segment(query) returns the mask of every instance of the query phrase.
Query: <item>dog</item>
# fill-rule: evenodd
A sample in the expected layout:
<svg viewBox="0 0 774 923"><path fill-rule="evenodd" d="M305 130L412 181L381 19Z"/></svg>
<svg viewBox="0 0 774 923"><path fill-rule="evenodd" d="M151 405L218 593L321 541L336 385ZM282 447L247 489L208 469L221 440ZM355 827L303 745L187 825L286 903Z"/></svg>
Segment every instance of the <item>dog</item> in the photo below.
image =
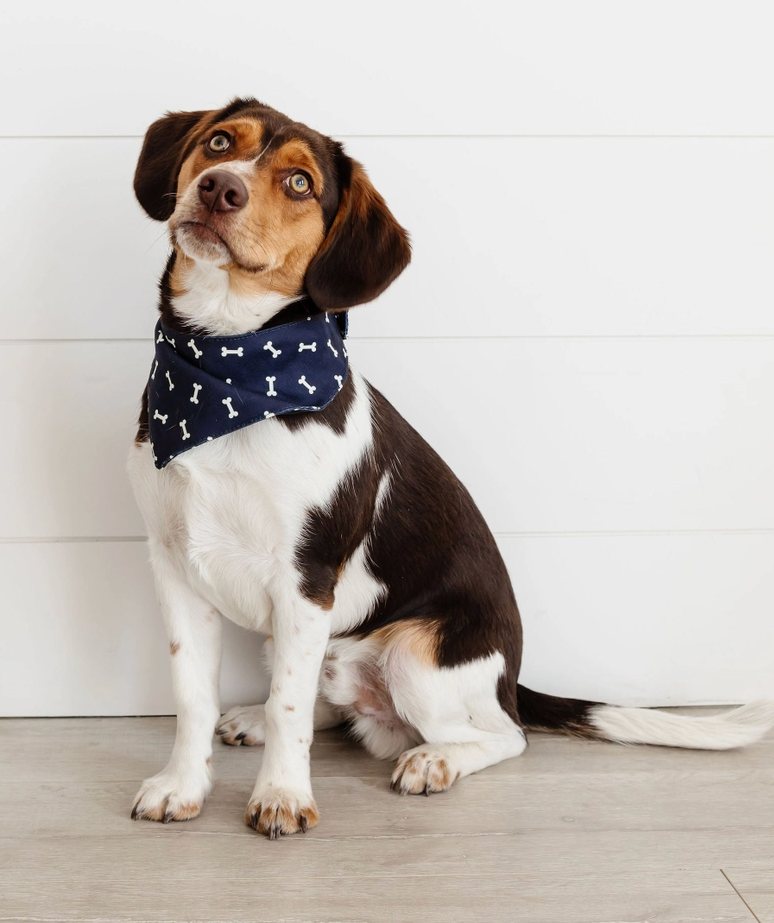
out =
<svg viewBox="0 0 774 923"><path fill-rule="evenodd" d="M540 694L518 684L523 636L517 602L495 540L467 491L444 462L376 389L347 364L342 319L347 309L373 301L406 268L410 259L410 240L361 166L335 141L253 99L236 99L220 111L170 112L147 129L134 180L135 196L151 219L169 223L171 253L160 283L158 353L142 401L138 431L127 469L147 527L150 558L169 641L177 718L176 739L167 768L141 784L131 817L167 822L196 818L212 786L211 752L214 729L226 744L265 745L264 759L244 817L249 826L273 839L314 827L320 818L309 781L312 732L345 723L375 758L397 760L390 786L405 795L446 791L457 780L525 751L528 728L629 743L720 749L745 745L761 737L774 721L774 706L759 702L716 717L694 718ZM267 705L233 709L221 718L218 697L222 616L265 636L272 678ZM268 376L283 349L292 393L280 395L280 373ZM201 401L212 391L212 410L201 417ZM338 377L324 362L340 362Z"/></svg>

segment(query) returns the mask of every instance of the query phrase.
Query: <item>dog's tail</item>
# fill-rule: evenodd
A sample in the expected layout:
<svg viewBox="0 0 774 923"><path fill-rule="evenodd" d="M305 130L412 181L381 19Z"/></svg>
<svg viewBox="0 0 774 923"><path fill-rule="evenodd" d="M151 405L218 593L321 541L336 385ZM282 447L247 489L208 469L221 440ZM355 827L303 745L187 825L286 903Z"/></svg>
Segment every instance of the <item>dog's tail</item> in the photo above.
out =
<svg viewBox="0 0 774 923"><path fill-rule="evenodd" d="M519 684L517 694L519 717L527 729L558 732L586 738L600 739L629 744L644 744L697 749L722 750L745 746L761 739L774 725L774 702L764 701L742 706L718 715L695 717L682 716L651 709L612 706L583 700L557 697L535 692Z"/></svg>

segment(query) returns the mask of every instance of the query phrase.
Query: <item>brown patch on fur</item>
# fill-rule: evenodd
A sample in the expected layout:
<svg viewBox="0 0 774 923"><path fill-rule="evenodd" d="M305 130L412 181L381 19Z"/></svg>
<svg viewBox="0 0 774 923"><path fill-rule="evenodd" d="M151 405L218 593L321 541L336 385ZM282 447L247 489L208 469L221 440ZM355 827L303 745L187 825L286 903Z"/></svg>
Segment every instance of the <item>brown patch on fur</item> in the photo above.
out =
<svg viewBox="0 0 774 923"><path fill-rule="evenodd" d="M177 654L180 648L180 642L174 641L169 644L170 654L173 656Z"/></svg>
<svg viewBox="0 0 774 923"><path fill-rule="evenodd" d="M411 255L408 234L391 213L384 200L372 184L361 164L347 157L338 164L342 190L339 208L322 247L309 265L305 280L306 290L314 302L323 309L344 309L373 300L386 289L408 265Z"/></svg>
<svg viewBox="0 0 774 923"><path fill-rule="evenodd" d="M391 788L396 788L405 794L428 794L445 791L459 778L459 771L453 779L452 773L447 761L442 758L434 758L428 753L423 751L409 755L404 754L399 761L393 774Z"/></svg>
<svg viewBox="0 0 774 923"><path fill-rule="evenodd" d="M428 666L438 667L439 622L429 619L409 619L403 621L395 622L374 631L371 636L381 642L386 649L397 648L410 652L421 664Z"/></svg>
<svg viewBox="0 0 774 923"><path fill-rule="evenodd" d="M173 812L169 811L167 805L167 801L165 801L151 809L138 810L137 804L132 811L132 819L143 819L166 823L173 821L183 821L195 818L201 813L202 803L188 803L181 805L178 809Z"/></svg>
<svg viewBox="0 0 774 923"><path fill-rule="evenodd" d="M211 758L208 757L205 762L207 766L211 766L212 765L212 761Z"/></svg>
<svg viewBox="0 0 774 923"><path fill-rule="evenodd" d="M148 400L148 387L146 383L141 400L141 407L138 420L138 429L135 438L135 444L139 446L143 443L149 441L149 423Z"/></svg>
<svg viewBox="0 0 774 923"><path fill-rule="evenodd" d="M319 823L319 812L314 800L304 805L299 805L296 800L280 794L271 797L263 803L259 802L249 804L245 816L245 823L250 827L266 835L271 839L277 839L281 836L306 831Z"/></svg>
<svg viewBox="0 0 774 923"><path fill-rule="evenodd" d="M295 707L291 705L288 705L284 707L286 711L291 712L295 711Z"/></svg>
<svg viewBox="0 0 774 923"><path fill-rule="evenodd" d="M170 820L182 821L192 819L196 817L200 814L202 805L200 804L188 803L190 804L181 805L179 809L175 811Z"/></svg>

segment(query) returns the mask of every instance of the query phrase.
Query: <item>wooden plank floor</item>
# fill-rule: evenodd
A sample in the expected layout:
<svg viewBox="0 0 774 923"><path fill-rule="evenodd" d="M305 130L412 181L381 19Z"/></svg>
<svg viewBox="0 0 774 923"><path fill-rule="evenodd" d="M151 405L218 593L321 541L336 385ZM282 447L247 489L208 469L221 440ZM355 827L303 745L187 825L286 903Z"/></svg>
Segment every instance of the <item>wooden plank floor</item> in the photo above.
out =
<svg viewBox="0 0 774 923"><path fill-rule="evenodd" d="M242 817L261 758L261 749L215 747L216 788L199 819L167 826L129 820L129 810L140 781L164 767L173 740L174 718L0 720L0 923L228 921L258 923L654 923L700 923L706 921L774 923L774 737L743 751L714 753L620 746L533 734L526 754L457 783L448 794L404 798L388 790L390 764L374 760L337 730L316 735L312 759L315 793L323 816L319 826L307 834L272 843L243 826Z"/></svg>

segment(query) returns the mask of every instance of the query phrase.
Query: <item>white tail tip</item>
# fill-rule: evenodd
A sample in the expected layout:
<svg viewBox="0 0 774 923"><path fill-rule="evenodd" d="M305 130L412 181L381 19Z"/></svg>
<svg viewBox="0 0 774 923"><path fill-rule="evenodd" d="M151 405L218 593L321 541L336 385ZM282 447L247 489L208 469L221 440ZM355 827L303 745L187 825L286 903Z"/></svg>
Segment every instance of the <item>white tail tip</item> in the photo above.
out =
<svg viewBox="0 0 774 923"><path fill-rule="evenodd" d="M622 743L636 743L696 749L722 750L746 746L762 738L774 725L774 701L762 701L739 707L718 715L696 717L677 715L657 710L600 705L591 709L588 716L589 723L606 739Z"/></svg>

